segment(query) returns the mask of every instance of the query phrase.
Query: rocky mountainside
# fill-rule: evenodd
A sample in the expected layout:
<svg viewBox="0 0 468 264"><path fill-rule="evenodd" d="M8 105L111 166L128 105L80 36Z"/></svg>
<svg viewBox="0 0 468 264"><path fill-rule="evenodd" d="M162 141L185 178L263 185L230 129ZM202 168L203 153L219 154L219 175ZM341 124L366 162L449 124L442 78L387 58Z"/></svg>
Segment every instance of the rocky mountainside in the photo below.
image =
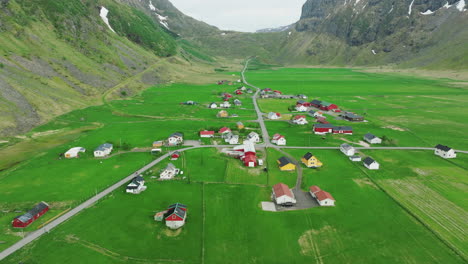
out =
<svg viewBox="0 0 468 264"><path fill-rule="evenodd" d="M37 125L65 112L81 107L102 103L102 95L113 89L117 95L129 95L133 92L170 79L176 74L183 72L184 63L192 59L199 61L208 58L198 52L186 41L180 42L180 36L210 32L216 32L217 28L204 24L182 14L167 0L73 0L62 1L48 0L0 0L0 135L11 135L27 131Z"/></svg>

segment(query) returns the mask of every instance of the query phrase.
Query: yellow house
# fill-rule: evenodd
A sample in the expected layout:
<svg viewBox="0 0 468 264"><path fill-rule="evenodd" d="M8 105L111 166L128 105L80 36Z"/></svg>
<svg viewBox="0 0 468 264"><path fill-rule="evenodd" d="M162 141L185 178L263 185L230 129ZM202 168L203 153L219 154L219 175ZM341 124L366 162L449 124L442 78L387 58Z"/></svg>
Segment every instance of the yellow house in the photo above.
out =
<svg viewBox="0 0 468 264"><path fill-rule="evenodd" d="M296 169L296 166L289 158L285 157L281 157L281 158L277 160L279 167L281 171L292 171Z"/></svg>
<svg viewBox="0 0 468 264"><path fill-rule="evenodd" d="M221 118L225 118L229 116L228 112L224 110L220 111L217 115L217 117Z"/></svg>
<svg viewBox="0 0 468 264"><path fill-rule="evenodd" d="M243 123L241 122L237 122L237 128L240 129L244 129L245 127Z"/></svg>
<svg viewBox="0 0 468 264"><path fill-rule="evenodd" d="M303 156L301 160L304 165L310 168L317 168L322 166L324 164L316 158L312 153L308 152Z"/></svg>

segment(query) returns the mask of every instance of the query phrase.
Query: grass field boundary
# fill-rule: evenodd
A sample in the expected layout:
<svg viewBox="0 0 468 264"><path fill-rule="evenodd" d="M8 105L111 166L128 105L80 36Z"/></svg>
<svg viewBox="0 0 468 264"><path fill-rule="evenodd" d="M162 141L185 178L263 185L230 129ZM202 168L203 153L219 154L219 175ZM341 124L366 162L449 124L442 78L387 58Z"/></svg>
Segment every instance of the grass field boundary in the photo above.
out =
<svg viewBox="0 0 468 264"><path fill-rule="evenodd" d="M416 221L426 228L429 232L433 234L436 238L450 249L458 256L463 260L468 263L468 260L465 255L448 241L441 236L438 232L434 230L415 214L396 199L389 193L376 181L362 168L364 167L359 166L355 163L352 164L362 171L371 182L380 190L384 193L409 215L413 217Z"/></svg>
<svg viewBox="0 0 468 264"><path fill-rule="evenodd" d="M37 229L39 229L51 222L55 220L57 218L71 210L72 209L71 207L61 212L57 215L50 219L44 223L38 226Z"/></svg>
<svg viewBox="0 0 468 264"><path fill-rule="evenodd" d="M202 183L202 230L201 235L202 233L201 240L201 263L204 264L205 262L205 199L204 195L205 189L205 183Z"/></svg>

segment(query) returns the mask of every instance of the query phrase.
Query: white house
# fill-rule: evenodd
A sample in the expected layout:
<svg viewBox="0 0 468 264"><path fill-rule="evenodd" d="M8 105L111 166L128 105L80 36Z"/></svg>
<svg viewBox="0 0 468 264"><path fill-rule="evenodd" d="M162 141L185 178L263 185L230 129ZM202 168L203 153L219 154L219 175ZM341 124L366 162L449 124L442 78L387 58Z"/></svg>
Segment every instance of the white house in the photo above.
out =
<svg viewBox="0 0 468 264"><path fill-rule="evenodd" d="M104 157L109 155L113 149L113 145L109 143L106 143L101 145L94 150L94 157Z"/></svg>
<svg viewBox="0 0 468 264"><path fill-rule="evenodd" d="M187 209L185 205L178 203L177 203L170 206L165 214L165 218L166 226L174 230L179 228L183 226L185 223L187 215Z"/></svg>
<svg viewBox="0 0 468 264"><path fill-rule="evenodd" d="M270 112L269 114L268 112L268 116L267 114L268 119L275 120L279 119L281 116L281 114L280 113Z"/></svg>
<svg viewBox="0 0 468 264"><path fill-rule="evenodd" d="M235 99L233 102L235 106L241 106L242 104L242 103L239 99Z"/></svg>
<svg viewBox="0 0 468 264"><path fill-rule="evenodd" d="M296 200L294 194L289 188L288 186L283 183L279 183L275 185L274 185L272 189L272 198L275 203L279 205L283 205L290 206L296 204Z"/></svg>
<svg viewBox="0 0 468 264"><path fill-rule="evenodd" d="M230 108L231 106L231 105L228 101L224 101L224 102L220 104L220 107L225 108Z"/></svg>
<svg viewBox="0 0 468 264"><path fill-rule="evenodd" d="M257 143L260 142L260 138L259 134L255 132L250 132L252 133L249 133L246 139L246 141L249 141L253 143Z"/></svg>
<svg viewBox="0 0 468 264"><path fill-rule="evenodd" d="M218 108L217 104L213 102L214 103L209 104L208 108L213 109L214 109Z"/></svg>
<svg viewBox="0 0 468 264"><path fill-rule="evenodd" d="M168 143L168 145L173 146L183 143L183 135L180 133L174 133L170 135L167 141Z"/></svg>
<svg viewBox="0 0 468 264"><path fill-rule="evenodd" d="M297 104L295 108L297 112L298 111L301 112L305 112L309 109L307 107L301 104Z"/></svg>
<svg viewBox="0 0 468 264"><path fill-rule="evenodd" d="M65 159L66 158L77 158L79 157L79 153L83 153L87 150L85 148L79 147L75 147L70 149L64 154Z"/></svg>
<svg viewBox="0 0 468 264"><path fill-rule="evenodd" d="M180 170L175 167L172 163L169 163L166 168L161 171L160 175L160 179L164 180L168 180L173 178L178 174Z"/></svg>
<svg viewBox="0 0 468 264"><path fill-rule="evenodd" d="M311 116L314 117L321 117L323 116L322 113L323 112L311 110L307 113Z"/></svg>
<svg viewBox="0 0 468 264"><path fill-rule="evenodd" d="M279 145L286 145L286 140L284 136L279 134L275 134L272 139L272 143Z"/></svg>
<svg viewBox="0 0 468 264"><path fill-rule="evenodd" d="M312 197L316 199L320 206L334 206L335 204L335 200L331 194L323 190L322 190L317 186L311 186L309 189L309 191Z"/></svg>
<svg viewBox="0 0 468 264"><path fill-rule="evenodd" d="M354 156L350 156L349 159L354 162L358 162L362 161L362 160L361 156L357 155L352 155Z"/></svg>
<svg viewBox="0 0 468 264"><path fill-rule="evenodd" d="M143 177L142 176L138 176L134 178L133 178L131 182L127 185L126 189L126 193L138 194L145 190L146 190L146 186L144 186L144 184L145 182Z"/></svg>
<svg viewBox="0 0 468 264"><path fill-rule="evenodd" d="M239 135L236 135L232 133L229 133L225 138L225 142L231 145L234 145L239 144Z"/></svg>
<svg viewBox="0 0 468 264"><path fill-rule="evenodd" d="M456 158L457 154L456 156L455 150L449 147L444 145L438 144L439 145L435 146L435 155L439 156L443 158Z"/></svg>
<svg viewBox="0 0 468 264"><path fill-rule="evenodd" d="M370 133L368 133L364 135L364 140L371 144L380 144L382 143L382 139L377 137L374 135Z"/></svg>
<svg viewBox="0 0 468 264"><path fill-rule="evenodd" d="M355 148L348 144L345 143L340 145L340 151L346 155L347 156L353 156L355 153Z"/></svg>
<svg viewBox="0 0 468 264"><path fill-rule="evenodd" d="M308 124L308 121L307 121L305 116L300 115L293 117L293 123L296 124L300 125L304 125Z"/></svg>
<svg viewBox="0 0 468 264"><path fill-rule="evenodd" d="M369 157L366 157L363 161L365 167L371 170L378 170L380 166L378 162L377 162L373 159Z"/></svg>

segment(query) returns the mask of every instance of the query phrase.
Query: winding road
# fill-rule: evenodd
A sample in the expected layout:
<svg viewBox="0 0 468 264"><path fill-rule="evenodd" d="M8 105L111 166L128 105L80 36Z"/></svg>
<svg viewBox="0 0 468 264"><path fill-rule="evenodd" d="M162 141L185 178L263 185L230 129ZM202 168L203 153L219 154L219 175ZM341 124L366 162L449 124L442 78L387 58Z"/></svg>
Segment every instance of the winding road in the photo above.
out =
<svg viewBox="0 0 468 264"><path fill-rule="evenodd" d="M29 233L22 239L0 253L0 261L7 257L36 239L49 232L54 228L63 223L87 208L91 206L109 194L115 191L131 181L134 177L147 171L170 156L171 152L169 152L153 161L145 166L102 191L86 201L37 230ZM245 73L251 58L246 61L246 62L241 74L243 82L247 85L257 90L255 94L252 97L254 105L258 118L256 121L260 124L261 131L264 142L263 144L259 144L256 146L264 148L269 147L276 149L294 160L294 158L289 154L283 151L283 149L318 149L327 150L325 149L336 150L340 147L314 147L292 146L277 146L272 144L263 118L263 114L260 109L257 102L258 96L260 92L260 88L248 83L245 77ZM363 150L428 150L433 151L435 148L419 147L356 147L356 149ZM232 147L232 145L204 145L202 146L196 146L188 147L176 150L180 152L201 148L225 148ZM301 166L297 166L298 177L294 192L301 192L302 174L302 170ZM463 153L468 154L468 151L460 150L456 150L457 153ZM103 101L106 102L106 96L103 96Z"/></svg>

